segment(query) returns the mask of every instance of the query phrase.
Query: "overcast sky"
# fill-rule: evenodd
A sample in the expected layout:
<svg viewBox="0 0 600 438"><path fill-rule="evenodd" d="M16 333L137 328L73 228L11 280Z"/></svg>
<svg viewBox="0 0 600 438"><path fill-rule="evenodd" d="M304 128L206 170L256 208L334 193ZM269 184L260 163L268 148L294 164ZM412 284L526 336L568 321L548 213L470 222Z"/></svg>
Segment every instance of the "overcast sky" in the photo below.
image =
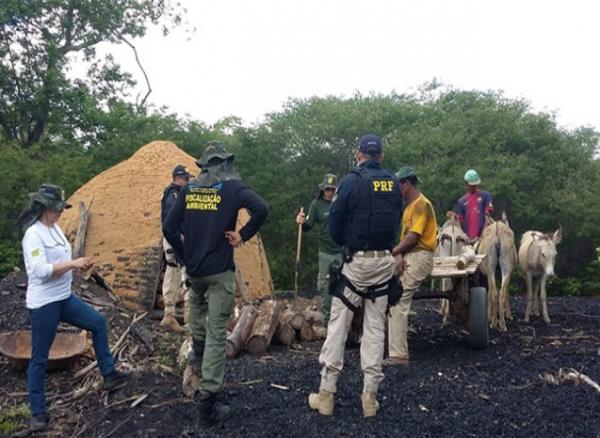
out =
<svg viewBox="0 0 600 438"><path fill-rule="evenodd" d="M173 111L212 124L224 116L237 115L247 123L258 122L265 113L279 110L288 97L304 97L376 92L411 92L433 78L458 89L503 90L506 96L527 99L535 109L556 112L559 125L570 128L586 124L600 130L600 63L598 58L600 37L600 2L592 0L547 1L527 0L514 1L458 0L251 0L180 0L188 10L186 20L198 29L190 36L180 29L165 37L155 31L135 43L153 88L150 101L158 105L166 105ZM112 49L121 63L138 78L141 92L142 82L130 51L125 46Z"/></svg>

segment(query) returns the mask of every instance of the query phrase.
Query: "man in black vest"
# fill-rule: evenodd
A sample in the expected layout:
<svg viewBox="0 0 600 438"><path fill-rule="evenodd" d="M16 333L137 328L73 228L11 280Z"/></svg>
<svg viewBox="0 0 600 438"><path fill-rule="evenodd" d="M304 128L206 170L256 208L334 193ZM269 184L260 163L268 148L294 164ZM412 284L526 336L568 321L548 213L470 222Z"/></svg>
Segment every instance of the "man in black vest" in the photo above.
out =
<svg viewBox="0 0 600 438"><path fill-rule="evenodd" d="M375 416L379 408L376 396L379 384L384 377L382 370L389 287L394 281L394 259L390 253L396 241L402 212L402 200L397 177L391 172L382 168L383 154L381 138L374 134L367 134L360 139L357 154L358 167L343 178L338 187L330 209L329 230L332 237L339 245L344 247L344 259L341 286L335 288L327 334L319 359L322 366L320 391L309 395L309 406L323 415L333 415L337 379L342 371L344 348L354 313L360 306L364 305L363 335L361 343L361 365L364 375L364 384L361 398L364 417Z"/></svg>
<svg viewBox="0 0 600 438"><path fill-rule="evenodd" d="M164 316L160 325L168 329L180 333L185 331L175 318L175 309L181 295L183 283L183 275L182 271L177 263L173 248L163 236L163 247L165 255L166 267L163 281L162 290L164 305ZM183 165L176 165L172 172L172 182L165 188L161 202L161 225L164 226L165 220L170 209L177 199L180 189L187 184L190 178L193 177Z"/></svg>
<svg viewBox="0 0 600 438"><path fill-rule="evenodd" d="M234 155L226 151L222 143L210 142L198 163L202 170L200 175L185 186L168 214L163 229L165 236L173 248L177 257L184 261L190 287L190 313L189 324L193 345L192 354L188 357L193 367L201 370L202 379L198 399L199 426L207 427L225 419L229 413L229 408L224 405L216 406L216 399L223 386L225 359L226 330L227 324L234 307L235 279L234 249L250 239L256 234L268 215L268 206L258 195L242 182L234 166ZM238 211L243 208L250 212L251 218L240 230L236 231Z"/></svg>

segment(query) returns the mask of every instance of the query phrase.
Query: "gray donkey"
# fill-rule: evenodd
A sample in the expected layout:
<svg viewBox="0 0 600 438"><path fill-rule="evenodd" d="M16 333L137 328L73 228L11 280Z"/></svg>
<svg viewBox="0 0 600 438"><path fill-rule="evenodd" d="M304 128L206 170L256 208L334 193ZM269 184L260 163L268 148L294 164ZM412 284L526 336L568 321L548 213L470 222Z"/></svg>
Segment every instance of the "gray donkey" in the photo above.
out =
<svg viewBox="0 0 600 438"><path fill-rule="evenodd" d="M534 316L539 316L539 303L537 291L539 288L539 298L542 303L542 313L544 322L550 324L550 319L548 315L546 285L547 279L554 277L554 268L557 251L556 246L562 240L562 228L560 227L552 234L547 234L537 231L529 231L525 232L522 238L519 250L519 263L523 271L526 275L527 289L527 303L524 317L524 321L528 322L533 311Z"/></svg>
<svg viewBox="0 0 600 438"><path fill-rule="evenodd" d="M494 221L488 217L486 225L483 230L477 253L487 255L480 267L480 271L487 275L488 285L488 316L490 327L496 328L500 331L507 331L506 319L512 319L512 315L510 310L509 295L508 291L511 275L517 264L517 254L514 239L514 234L509 225L506 215L503 211L501 221ZM497 289L495 275L498 266L500 268L502 277L500 290Z"/></svg>

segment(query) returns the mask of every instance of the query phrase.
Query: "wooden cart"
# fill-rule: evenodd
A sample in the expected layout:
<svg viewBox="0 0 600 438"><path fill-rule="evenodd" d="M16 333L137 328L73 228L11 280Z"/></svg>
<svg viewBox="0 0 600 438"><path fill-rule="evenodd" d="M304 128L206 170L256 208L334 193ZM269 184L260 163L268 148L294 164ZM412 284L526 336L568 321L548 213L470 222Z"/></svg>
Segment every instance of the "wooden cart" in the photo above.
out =
<svg viewBox="0 0 600 438"><path fill-rule="evenodd" d="M451 279L451 287L446 291L435 289L420 288L414 295L413 300L424 299L449 299L450 316L456 323L468 326L470 346L474 349L483 349L488 346L489 334L487 312L487 292L485 288L478 286L478 268L486 255L476 255L473 260L468 261L464 269L457 268L458 256L440 257L434 257L433 267L430 279Z"/></svg>

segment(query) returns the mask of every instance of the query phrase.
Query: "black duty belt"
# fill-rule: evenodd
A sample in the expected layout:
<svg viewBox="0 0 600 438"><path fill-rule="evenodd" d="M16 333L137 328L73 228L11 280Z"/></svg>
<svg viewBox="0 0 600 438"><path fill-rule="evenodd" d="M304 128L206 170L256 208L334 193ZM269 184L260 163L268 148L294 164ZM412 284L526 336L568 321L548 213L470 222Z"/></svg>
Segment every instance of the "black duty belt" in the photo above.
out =
<svg viewBox="0 0 600 438"><path fill-rule="evenodd" d="M377 298L388 295L389 285L389 280L383 283L368 287L364 292L360 290L349 280L344 276L343 277L345 285L354 293L358 295L364 299L370 299L374 302ZM352 312L356 313L360 308L351 303L348 299L344 294L345 288L339 288L341 289L338 295L336 295Z"/></svg>

